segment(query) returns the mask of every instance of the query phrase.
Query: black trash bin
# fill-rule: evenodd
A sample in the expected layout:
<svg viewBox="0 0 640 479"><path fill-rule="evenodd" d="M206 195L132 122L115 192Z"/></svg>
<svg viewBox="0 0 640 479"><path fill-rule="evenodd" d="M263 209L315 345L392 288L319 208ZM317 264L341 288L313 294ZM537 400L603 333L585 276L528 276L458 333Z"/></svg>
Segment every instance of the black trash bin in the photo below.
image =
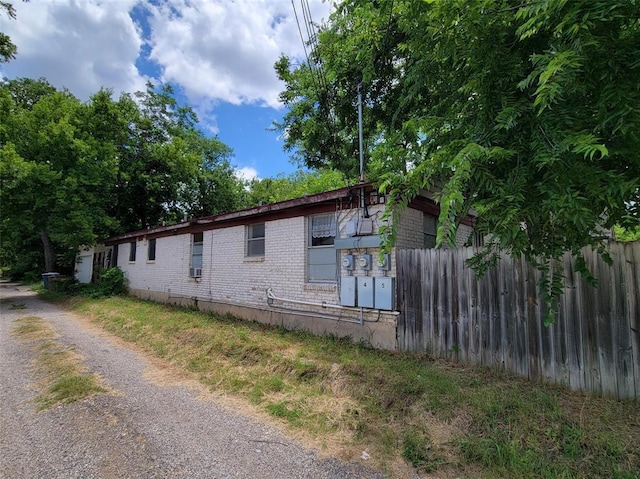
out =
<svg viewBox="0 0 640 479"><path fill-rule="evenodd" d="M44 285L44 287L47 291L50 288L49 281L50 278L55 277L60 275L60 273L54 272L48 272L42 274L43 281Z"/></svg>

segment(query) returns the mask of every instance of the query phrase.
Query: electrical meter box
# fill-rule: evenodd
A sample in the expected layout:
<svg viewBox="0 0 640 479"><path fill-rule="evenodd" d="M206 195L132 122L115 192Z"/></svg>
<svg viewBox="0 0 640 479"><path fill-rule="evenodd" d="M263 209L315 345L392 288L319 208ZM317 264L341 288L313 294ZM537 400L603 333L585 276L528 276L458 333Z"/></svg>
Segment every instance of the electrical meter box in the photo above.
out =
<svg viewBox="0 0 640 479"><path fill-rule="evenodd" d="M340 284L340 305L353 307L356 306L356 277L352 276L342 276Z"/></svg>
<svg viewBox="0 0 640 479"><path fill-rule="evenodd" d="M375 308L382 310L394 310L394 296L395 291L394 284L394 278L384 277L376 277L375 280L374 296L375 300Z"/></svg>
<svg viewBox="0 0 640 479"><path fill-rule="evenodd" d="M355 260L354 255L350 254L347 254L342 256L342 265L346 270L351 271L355 269Z"/></svg>
<svg viewBox="0 0 640 479"><path fill-rule="evenodd" d="M357 277L357 306L361 307L370 308L374 308L374 277L365 276L363 277Z"/></svg>
<svg viewBox="0 0 640 479"><path fill-rule="evenodd" d="M383 271L389 271L391 268L391 259L390 254L386 253L384 254L383 255L381 259L379 255L378 255L376 259L377 267L378 270Z"/></svg>
<svg viewBox="0 0 640 479"><path fill-rule="evenodd" d="M371 254L360 254L358 258L358 264L360 269L365 270L371 270L372 257Z"/></svg>

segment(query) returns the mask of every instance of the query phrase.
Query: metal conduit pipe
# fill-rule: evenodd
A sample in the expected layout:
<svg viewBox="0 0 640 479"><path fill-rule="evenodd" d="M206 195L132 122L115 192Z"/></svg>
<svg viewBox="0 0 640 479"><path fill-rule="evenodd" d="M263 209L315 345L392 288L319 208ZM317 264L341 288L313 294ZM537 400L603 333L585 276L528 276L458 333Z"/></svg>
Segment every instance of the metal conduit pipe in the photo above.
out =
<svg viewBox="0 0 640 479"><path fill-rule="evenodd" d="M335 321L341 323L350 323L362 325L366 322L376 322L379 320L364 320L362 313L360 315L358 319L350 319L341 317L339 314L323 313L315 313L300 308L274 305L270 305L271 307L281 311L290 312L300 316L310 317L315 319L320 318Z"/></svg>
<svg viewBox="0 0 640 479"><path fill-rule="evenodd" d="M267 303L271 306L274 300L298 304L343 310L348 311L374 313L380 314L380 313L384 312L378 309L369 309L349 307L340 305L323 302L315 302L278 297L273 293L272 288L268 288L266 292L267 296ZM396 311L383 311L387 314L397 315L400 313Z"/></svg>

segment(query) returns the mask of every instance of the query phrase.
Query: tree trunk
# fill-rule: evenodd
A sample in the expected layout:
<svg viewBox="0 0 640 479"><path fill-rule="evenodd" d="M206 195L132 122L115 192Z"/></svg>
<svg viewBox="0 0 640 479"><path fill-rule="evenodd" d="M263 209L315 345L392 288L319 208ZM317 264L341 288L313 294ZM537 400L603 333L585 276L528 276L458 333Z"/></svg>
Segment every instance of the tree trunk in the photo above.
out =
<svg viewBox="0 0 640 479"><path fill-rule="evenodd" d="M52 243L46 231L42 230L40 233L41 240L43 244L45 263L45 272L53 272L55 269L55 257L54 248Z"/></svg>

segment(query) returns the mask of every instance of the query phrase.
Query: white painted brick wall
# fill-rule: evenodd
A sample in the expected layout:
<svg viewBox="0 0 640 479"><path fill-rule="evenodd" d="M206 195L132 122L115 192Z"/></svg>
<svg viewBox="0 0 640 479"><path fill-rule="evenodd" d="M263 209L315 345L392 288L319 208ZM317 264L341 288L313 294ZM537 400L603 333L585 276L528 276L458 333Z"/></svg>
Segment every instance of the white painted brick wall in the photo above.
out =
<svg viewBox="0 0 640 479"><path fill-rule="evenodd" d="M266 289L271 288L278 297L319 303L340 304L337 282L311 283L306 281L307 235L307 223L304 216L265 222L265 258L245 258L246 226L238 226L208 231L203 233L203 260L202 277L197 279L189 277L191 247L191 233L156 239L156 260L150 263L147 259L148 240L137 241L136 262L129 262L129 243L119 245L118 265L125 273L131 288L141 291L166 293L170 296L197 298L201 300L260 307L266 306ZM395 276L395 259L392 253L392 271L384 272L377 269L378 248L356 248L340 251L338 258L339 276ZM422 213L408 208L401 217L397 248L421 248L423 244L423 228ZM371 271L366 271L358 267L352 272L341 267L341 257L345 254L352 254L357 258L362 254L371 254L373 263ZM345 237L345 229L349 220L357 217L357 210L346 210L338 213L338 227L341 237ZM381 224L382 207L374 206L369 211L376 235ZM460 244L464 243L470 231L469 227L461 227L459 233Z"/></svg>
<svg viewBox="0 0 640 479"><path fill-rule="evenodd" d="M128 263L129 251L128 243L119 247L118 264L125 273L132 289L154 291L176 295L249 306L266 306L266 290L271 287L278 296L309 301L338 303L338 297L335 284L306 284L306 237L304 216L267 222L265 226L265 256L261 258L245 257L245 226L239 226L203 232L203 270L201 279L189 278L191 234L157 238L156 244L156 261L147 263L147 240L137 242L136 263Z"/></svg>

